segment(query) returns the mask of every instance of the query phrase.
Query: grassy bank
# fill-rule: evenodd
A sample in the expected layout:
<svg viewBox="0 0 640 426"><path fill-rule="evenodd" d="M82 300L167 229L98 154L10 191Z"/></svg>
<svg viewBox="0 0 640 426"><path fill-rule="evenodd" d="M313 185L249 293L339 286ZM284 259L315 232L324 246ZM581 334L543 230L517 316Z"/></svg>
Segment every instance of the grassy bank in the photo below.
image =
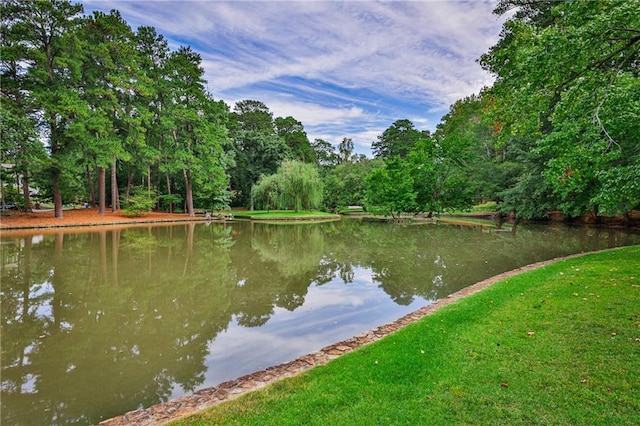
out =
<svg viewBox="0 0 640 426"><path fill-rule="evenodd" d="M293 220L318 220L339 219L340 216L324 212L314 211L301 211L297 212L288 210L286 211L279 211L274 210L270 211L234 211L233 213L235 218L242 218L254 220L288 221Z"/></svg>
<svg viewBox="0 0 640 426"><path fill-rule="evenodd" d="M228 424L251 425L314 424L358 424L509 424L640 425L640 247L635 246L567 260L502 281L475 295L461 300L382 340L297 377L279 382L266 388L180 421L182 425Z"/></svg>
<svg viewBox="0 0 640 426"><path fill-rule="evenodd" d="M460 214L464 215L466 214L487 213L491 213L495 212L498 204L494 201L489 201L484 203L475 205L468 209L462 210L449 210L445 211L445 214Z"/></svg>
<svg viewBox="0 0 640 426"><path fill-rule="evenodd" d="M482 226L486 228L496 228L498 227L496 222L491 220L470 218L471 217L457 216L440 216L435 220L439 223L459 224L463 225L467 225L471 226L478 225ZM503 224L503 229L508 230L512 229L510 224Z"/></svg>

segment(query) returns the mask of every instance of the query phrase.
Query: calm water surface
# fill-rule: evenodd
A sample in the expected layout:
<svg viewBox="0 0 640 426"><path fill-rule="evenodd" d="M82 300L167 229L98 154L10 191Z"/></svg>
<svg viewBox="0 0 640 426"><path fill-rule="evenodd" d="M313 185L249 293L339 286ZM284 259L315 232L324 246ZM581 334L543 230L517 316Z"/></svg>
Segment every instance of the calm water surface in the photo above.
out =
<svg viewBox="0 0 640 426"><path fill-rule="evenodd" d="M367 224L354 219L330 223L286 225L241 222L232 224L188 224L70 232L3 234L1 240L1 423L6 425L91 424L290 360L383 324L487 277L530 263L572 253L640 243L640 236L615 230L536 226L519 226L516 233L447 225L401 225Z"/></svg>

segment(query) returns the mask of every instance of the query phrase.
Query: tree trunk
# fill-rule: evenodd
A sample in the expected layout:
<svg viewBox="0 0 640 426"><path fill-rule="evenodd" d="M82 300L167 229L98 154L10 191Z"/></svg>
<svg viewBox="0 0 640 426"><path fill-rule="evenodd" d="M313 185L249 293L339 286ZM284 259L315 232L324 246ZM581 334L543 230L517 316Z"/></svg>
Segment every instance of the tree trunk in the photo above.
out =
<svg viewBox="0 0 640 426"><path fill-rule="evenodd" d="M127 198L130 196L131 192L131 188L133 184L133 174L130 166L128 169L127 185L126 192L126 196Z"/></svg>
<svg viewBox="0 0 640 426"><path fill-rule="evenodd" d="M151 164L149 163L147 167L147 184L148 196L151 200L152 195L151 192ZM152 209L150 206L149 211L153 210Z"/></svg>
<svg viewBox="0 0 640 426"><path fill-rule="evenodd" d="M59 186L59 176L60 174L56 167L53 172L52 179L52 187L54 206L54 218L63 218L62 198L61 193Z"/></svg>
<svg viewBox="0 0 640 426"><path fill-rule="evenodd" d="M98 167L98 174L99 196L99 215L105 215L106 211L106 171L104 167Z"/></svg>
<svg viewBox="0 0 640 426"><path fill-rule="evenodd" d="M57 161L59 153L59 134L55 116L50 113L47 116L48 127L50 132L49 138L50 140L50 148L52 161L51 168L52 193L54 205L54 218L63 218L63 210L62 197L59 182L61 174Z"/></svg>
<svg viewBox="0 0 640 426"><path fill-rule="evenodd" d="M5 205L5 193L4 189L5 187L4 183L2 179L2 175L0 172L0 199L1 205Z"/></svg>
<svg viewBox="0 0 640 426"><path fill-rule="evenodd" d="M87 179L89 196L89 202L91 207L95 206L96 199L95 198L95 191L93 183L93 179L90 167L88 165L86 168L86 175Z"/></svg>
<svg viewBox="0 0 640 426"><path fill-rule="evenodd" d="M21 157L22 181L24 203L26 211L32 211L29 189L29 164L26 158L28 151L25 140L21 140L19 143ZM16 93L16 101L21 108L23 104L22 96L22 92L18 90ZM11 73L17 77L17 61L11 61Z"/></svg>
<svg viewBox="0 0 640 426"><path fill-rule="evenodd" d="M114 157L111 167L111 209L113 213L117 212L119 207L118 192L117 182L116 175L116 160Z"/></svg>
<svg viewBox="0 0 640 426"><path fill-rule="evenodd" d="M591 217L592 216L594 224L602 224L604 219L603 217L599 215L599 207L598 205L594 205L590 213Z"/></svg>
<svg viewBox="0 0 640 426"><path fill-rule="evenodd" d="M166 177L167 195L171 196L172 192L171 191L171 183L169 173L167 172L165 176ZM168 209L169 207L169 213L173 213L173 203L171 200L169 203Z"/></svg>
<svg viewBox="0 0 640 426"><path fill-rule="evenodd" d="M29 178L27 166L23 160L22 184L22 186L25 208L27 212L32 210L29 191Z"/></svg>
<svg viewBox="0 0 640 426"><path fill-rule="evenodd" d="M191 184L190 177L190 171L186 169L183 169L183 173L185 181L185 189L186 195L185 193L186 208L187 212L190 217L194 217L195 215L193 204L193 197Z"/></svg>

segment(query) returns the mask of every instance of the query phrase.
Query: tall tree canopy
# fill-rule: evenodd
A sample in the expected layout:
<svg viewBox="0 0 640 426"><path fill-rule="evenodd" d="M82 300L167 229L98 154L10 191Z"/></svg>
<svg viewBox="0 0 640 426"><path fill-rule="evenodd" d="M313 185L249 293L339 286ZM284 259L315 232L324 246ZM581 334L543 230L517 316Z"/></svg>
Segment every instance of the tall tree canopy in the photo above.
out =
<svg viewBox="0 0 640 426"><path fill-rule="evenodd" d="M353 161L355 156L354 151L354 144L351 138L344 137L338 146L339 160L340 163L348 163Z"/></svg>
<svg viewBox="0 0 640 426"><path fill-rule="evenodd" d="M39 197L53 199L55 217L63 217L63 201L98 201L102 214L108 201L117 210L120 195L143 194L169 210L181 205L191 215L197 207L212 208L227 205L231 188L237 205L250 205L253 186L264 176L273 176L289 159L316 165L325 185L325 207L366 203L394 213L401 211L441 211L491 199L498 201L500 210L525 218L540 218L557 209L572 217L586 213L625 214L640 207L640 108L640 8L637 0L571 1L498 0L495 14L510 13L497 43L478 61L497 78L492 86L453 104L433 134L418 130L409 119L397 119L372 143L373 161L354 153L354 140L345 136L336 148L319 138L311 144L301 122L291 116L276 118L261 100L242 100L232 110L207 93L200 54L186 46L172 52L166 40L149 26L133 31L117 11L83 16L83 6L64 0L6 0L0 3L0 101L0 155L11 167L1 170L2 194L15 199L21 190L24 207L30 208L30 182L40 189ZM23 182L20 190L6 180Z"/></svg>
<svg viewBox="0 0 640 426"><path fill-rule="evenodd" d="M314 163L316 159L315 153L310 143L306 132L302 123L291 116L285 118L279 117L275 119L276 133L283 138L290 151L291 158L304 162L310 163Z"/></svg>
<svg viewBox="0 0 640 426"><path fill-rule="evenodd" d="M249 206L251 202L251 191L252 187L262 175L274 174L283 160L291 158L291 151L283 137L277 134L272 114L267 106L263 102L252 100L244 100L235 104L230 120L230 136L233 144L236 164L231 170L231 185L235 193L235 204Z"/></svg>
<svg viewBox="0 0 640 426"><path fill-rule="evenodd" d="M143 143L145 130L141 123L145 109L135 103L136 95L146 90L147 79L139 66L139 55L135 48L134 33L116 10L109 14L97 12L88 18L81 31L81 39L84 45L82 61L81 89L81 99L87 104L87 111L77 121L73 137L80 145L87 169L97 166L99 173L99 187L100 213L104 215L104 208L106 200L104 176L104 168L111 167L111 202L113 212L118 208L118 199L117 169L119 161L131 161L131 150Z"/></svg>
<svg viewBox="0 0 640 426"><path fill-rule="evenodd" d="M88 18L82 15L82 6L65 1L9 0L1 4L2 56L1 68L2 86L3 137L2 146L3 157L17 165L24 182L25 206L29 207L28 182L35 173L41 190L40 197L53 197L55 217L63 217L62 201L95 200L94 184L97 176L101 214L107 201L105 169L111 169L111 206L117 210L122 186L129 193L134 183L144 177L150 199L161 192L161 177L166 178L165 195L172 197L173 190L183 192L186 208L192 215L194 193L203 203L211 205L212 199L223 200L228 189L226 170L229 166L226 128L228 111L225 105L214 101L206 91L200 56L187 47L171 53L165 40L149 27L142 27L137 35L114 9L109 13L96 12ZM42 154L42 140L49 154Z"/></svg>
<svg viewBox="0 0 640 426"><path fill-rule="evenodd" d="M541 163L532 170L543 173L544 183L557 199L557 208L572 216L588 211L614 213L624 213L637 206L640 196L632 182L640 179L640 151L637 139L640 129L637 101L640 97L640 9L637 1L615 0L596 2L571 2L506 0L499 3L496 12L501 14L514 7L517 11L505 24L500 40L481 60L482 65L498 77L490 92L495 133L505 145L524 139L534 139L528 161ZM611 183L620 182L620 198L611 199ZM529 192L536 179L521 188ZM541 212L527 212L526 216L537 215ZM527 181L524 175L519 183Z"/></svg>
<svg viewBox="0 0 640 426"><path fill-rule="evenodd" d="M72 184L72 176L77 163L76 151L73 149L75 140L70 135L75 117L85 111L87 107L80 101L80 94L77 88L81 61L79 57L81 51L78 33L83 24L82 6L59 0L48 1L28 0L8 0L2 4L2 21L3 33L8 37L3 39L3 57L5 43L12 43L12 48L9 53L14 54L13 60L25 65L26 75L21 80L19 90L29 98L22 105L25 115L33 118L48 140L49 158L46 170L50 177L55 217L62 217L62 194L64 189Z"/></svg>
<svg viewBox="0 0 640 426"><path fill-rule="evenodd" d="M200 185L210 191L214 188L218 193L226 187L225 162L223 147L226 143L227 134L222 116L226 111L215 104L205 91L203 78L204 70L201 66L201 56L188 47L182 47L170 55L168 63L171 92L174 96L169 105L168 121L173 143L169 162L172 168L181 171L184 181L186 208L189 215L194 216L193 190L195 185Z"/></svg>
<svg viewBox="0 0 640 426"><path fill-rule="evenodd" d="M47 158L44 148L38 139L36 111L39 109L25 93L29 84L29 77L25 62L28 46L25 40L24 23L20 13L20 5L15 2L3 2L0 6L0 18L2 18L0 29L0 40L2 40L2 48L0 52L0 117L0 156L2 164L12 164L16 166L9 170L0 169L1 201L3 205L8 201L18 203L18 191L9 191L13 186L3 184L8 180L13 180L12 173L18 173L22 178L23 203L26 209L31 209L30 191L29 187L33 174L37 173Z"/></svg>
<svg viewBox="0 0 640 426"><path fill-rule="evenodd" d="M297 211L314 209L320 206L323 198L323 185L315 165L294 160L289 160L282 163L275 174L261 177L257 184L253 186L252 191L253 202L259 208L268 209L291 209Z"/></svg>
<svg viewBox="0 0 640 426"><path fill-rule="evenodd" d="M395 156L406 157L417 141L422 138L430 136L428 131L419 131L410 120L406 119L397 120L379 136L372 144L372 151L375 157L384 159Z"/></svg>
<svg viewBox="0 0 640 426"><path fill-rule="evenodd" d="M330 168L326 173L324 177L324 193L325 197L324 204L328 209L333 209L350 206L350 205L363 206L367 204L366 192L368 187L367 181L367 177L370 172L376 168L380 167L384 164L382 160L376 159L361 158L357 161L349 163L342 163Z"/></svg>
<svg viewBox="0 0 640 426"><path fill-rule="evenodd" d="M414 181L408 165L400 157L393 157L386 162L382 167L375 168L368 174L367 179L368 187L366 192L367 204L370 210L375 212L377 211L386 215L390 215L395 218L401 213L415 211L416 205L416 193L414 190Z"/></svg>

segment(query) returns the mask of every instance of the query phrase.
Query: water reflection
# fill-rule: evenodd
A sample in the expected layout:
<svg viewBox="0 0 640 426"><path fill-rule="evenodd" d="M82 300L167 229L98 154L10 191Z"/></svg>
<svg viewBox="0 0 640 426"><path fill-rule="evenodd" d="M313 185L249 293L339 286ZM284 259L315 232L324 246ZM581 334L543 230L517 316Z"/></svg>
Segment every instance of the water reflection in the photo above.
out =
<svg viewBox="0 0 640 426"><path fill-rule="evenodd" d="M194 224L102 230L83 233L3 234L1 260L2 424L91 424L142 406L147 406L304 354L386 322L484 278L532 262L566 254L640 242L640 236L611 230L555 227L520 227L517 234L451 226L394 226L346 221L308 225L283 225L240 223L232 225Z"/></svg>

